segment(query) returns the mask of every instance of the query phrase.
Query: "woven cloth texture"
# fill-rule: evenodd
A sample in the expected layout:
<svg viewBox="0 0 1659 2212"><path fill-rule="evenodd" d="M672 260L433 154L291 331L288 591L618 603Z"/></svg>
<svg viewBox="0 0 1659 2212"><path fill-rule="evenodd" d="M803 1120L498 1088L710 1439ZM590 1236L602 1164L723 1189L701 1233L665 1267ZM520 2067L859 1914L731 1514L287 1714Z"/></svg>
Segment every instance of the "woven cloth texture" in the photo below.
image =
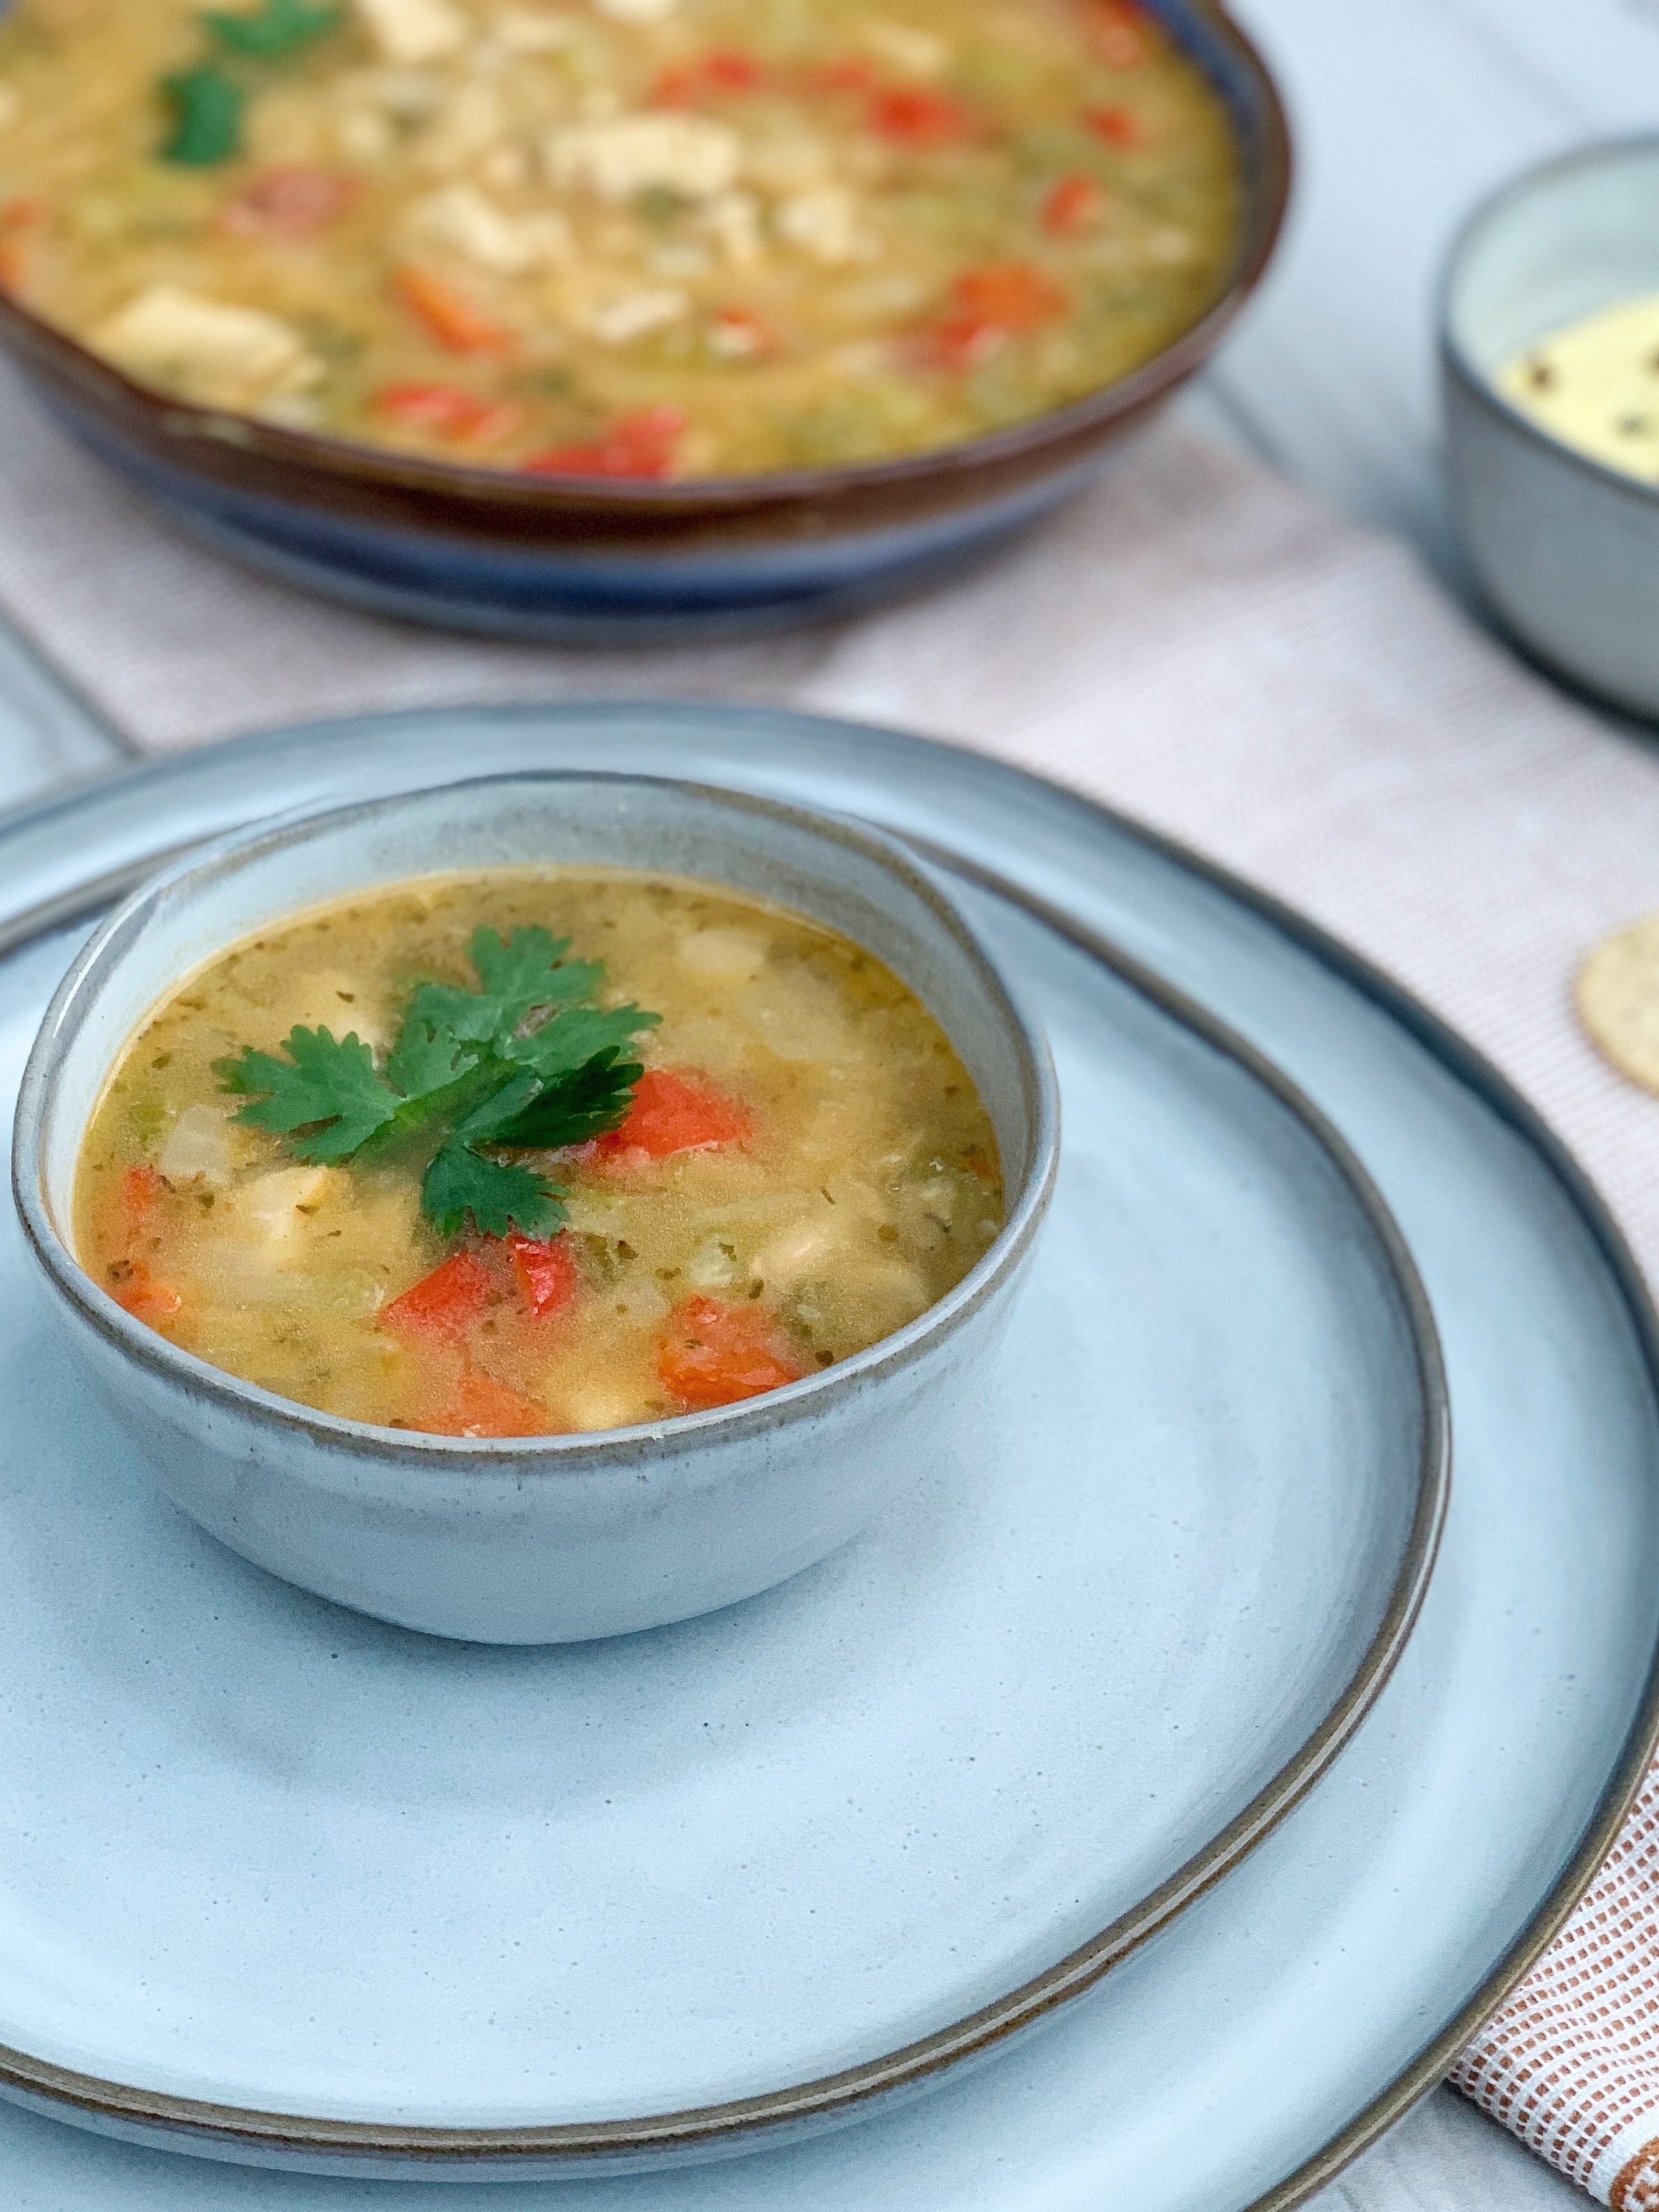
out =
<svg viewBox="0 0 1659 2212"><path fill-rule="evenodd" d="M427 634L332 608L246 574L176 535L47 425L11 380L0 374L0 604L73 680L145 749L166 750L299 719L443 702L648 696L780 702L909 727L994 753L1122 808L1297 904L1392 973L1470 1037L1530 1095L1577 1151L1620 1218L1651 1282L1659 1282L1659 1103L1618 1078L1589 1048L1571 1017L1571 980L1580 957L1605 933L1659 906L1659 754L1616 734L1521 666L1438 592L1407 550L1319 508L1274 474L1168 418L1120 454L1098 487L1002 557L943 592L863 621L764 642L612 653L481 643ZM1546 1960L1465 2055L1453 2080L1534 2150L1620 2212L1659 2212L1659 1780L1653 1778L1597 1884Z"/></svg>

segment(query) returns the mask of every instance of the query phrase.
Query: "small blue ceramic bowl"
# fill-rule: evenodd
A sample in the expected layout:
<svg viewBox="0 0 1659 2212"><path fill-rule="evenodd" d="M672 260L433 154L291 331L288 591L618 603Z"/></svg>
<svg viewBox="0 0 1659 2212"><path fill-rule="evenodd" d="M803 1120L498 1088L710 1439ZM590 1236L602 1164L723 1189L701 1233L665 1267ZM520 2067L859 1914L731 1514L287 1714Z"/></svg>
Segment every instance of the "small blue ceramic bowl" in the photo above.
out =
<svg viewBox="0 0 1659 2212"><path fill-rule="evenodd" d="M548 773L492 778L386 798L232 836L165 872L108 919L76 961L47 1013L22 1081L14 1137L14 1189L25 1231L92 1388L107 1401L161 1488L215 1536L271 1572L348 1607L437 1635L502 1644L568 1642L637 1631L713 1610L771 1587L829 1554L929 1469L974 1456L1001 1336L1052 1196L1058 1149L1058 1097L1046 1047L940 884L895 842L863 825L737 793L655 780ZM88 1121L125 1042L161 997L227 945L284 916L371 885L471 867L574 864L702 878L808 913L875 951L931 1006L961 1054L992 1119L1004 1165L1008 1212L999 1237L963 1280L915 1321L853 1358L747 1402L624 1430L496 1441L376 1427L292 1403L179 1349L125 1312L79 1265L70 1231L76 1163Z"/></svg>
<svg viewBox="0 0 1659 2212"><path fill-rule="evenodd" d="M1659 290L1659 137L1647 136L1582 149L1528 172L1479 207L1449 256L1442 304L1442 368L1447 452L1455 511L1480 581L1496 614L1535 657L1571 682L1638 714L1659 717L1659 491L1565 446L1515 409L1492 382L1504 363L1550 331L1620 299Z"/></svg>
<svg viewBox="0 0 1659 2212"><path fill-rule="evenodd" d="M1196 59L1225 100L1238 134L1244 198L1233 270L1224 294L1200 322L1139 370L1075 404L990 437L890 462L744 477L600 483L590 477L524 477L400 456L191 406L141 388L15 302L0 296L0 344L70 430L199 538L290 580L382 613L485 633L583 641L767 629L856 611L951 571L1080 489L1099 467L1103 448L1205 363L1262 272L1278 235L1290 185L1289 137L1279 96L1261 58L1218 0L1145 0Z"/></svg>

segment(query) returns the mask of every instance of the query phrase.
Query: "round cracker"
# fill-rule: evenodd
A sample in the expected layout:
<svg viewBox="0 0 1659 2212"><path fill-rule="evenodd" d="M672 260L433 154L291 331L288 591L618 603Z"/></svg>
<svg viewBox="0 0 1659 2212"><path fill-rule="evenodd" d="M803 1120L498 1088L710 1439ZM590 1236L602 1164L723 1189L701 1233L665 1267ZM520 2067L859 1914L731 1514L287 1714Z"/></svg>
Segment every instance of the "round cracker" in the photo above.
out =
<svg viewBox="0 0 1659 2212"><path fill-rule="evenodd" d="M1607 938L1591 952L1580 969L1576 988L1577 1006L1583 1025L1595 1044L1616 1069L1644 1086L1659 1092L1659 915L1654 915Z"/></svg>

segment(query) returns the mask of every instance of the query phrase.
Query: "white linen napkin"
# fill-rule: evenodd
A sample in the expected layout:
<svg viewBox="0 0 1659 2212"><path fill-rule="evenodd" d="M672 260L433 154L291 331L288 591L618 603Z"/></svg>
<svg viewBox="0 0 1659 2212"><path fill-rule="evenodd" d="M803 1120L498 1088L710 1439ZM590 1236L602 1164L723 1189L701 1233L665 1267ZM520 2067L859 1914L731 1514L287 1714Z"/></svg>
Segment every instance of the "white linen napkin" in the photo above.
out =
<svg viewBox="0 0 1659 2212"><path fill-rule="evenodd" d="M1604 933L1659 905L1659 759L1564 698L1494 644L1434 586L1406 549L1322 511L1267 470L1165 421L1121 453L1101 485L1011 551L961 582L893 611L773 641L621 653L478 643L356 616L246 574L174 533L49 425L9 375L0 374L0 603L60 668L146 749L164 750L302 718L449 702L616 696L770 700L912 727L1005 757L1121 807L1297 904L1397 976L1490 1054L1551 1117L1609 1197L1652 1281L1659 1284L1659 1101L1619 1079L1594 1053L1572 1019L1569 985L1580 957ZM1652 1778L1596 1887L1546 1960L1465 2055L1453 2080L1534 2148L1618 2212L1659 2212L1659 1779Z"/></svg>

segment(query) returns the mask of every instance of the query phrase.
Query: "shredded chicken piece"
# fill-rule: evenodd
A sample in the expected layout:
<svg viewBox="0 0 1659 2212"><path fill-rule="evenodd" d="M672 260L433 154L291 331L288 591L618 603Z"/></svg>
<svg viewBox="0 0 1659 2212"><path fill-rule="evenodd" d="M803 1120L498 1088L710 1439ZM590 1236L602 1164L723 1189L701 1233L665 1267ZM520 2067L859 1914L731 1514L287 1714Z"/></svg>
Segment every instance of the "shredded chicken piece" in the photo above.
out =
<svg viewBox="0 0 1659 2212"><path fill-rule="evenodd" d="M201 404L255 412L268 402L308 390L323 379L325 366L291 325L265 311L215 301L170 283L158 283L141 293L93 331L92 343L106 358L140 378L159 381Z"/></svg>
<svg viewBox="0 0 1659 2212"><path fill-rule="evenodd" d="M506 127L500 94L490 82L473 79L461 84L443 106L418 146L422 167L434 173L452 173L471 165L499 143Z"/></svg>
<svg viewBox="0 0 1659 2212"><path fill-rule="evenodd" d="M455 52L465 44L471 30L466 18L451 0L356 0L356 5L380 52L387 60L400 64L416 64L438 59Z"/></svg>
<svg viewBox="0 0 1659 2212"><path fill-rule="evenodd" d="M870 244L859 228L855 196L843 185L826 185L783 198L777 205L775 219L778 234L827 267L842 265L869 256Z"/></svg>
<svg viewBox="0 0 1659 2212"><path fill-rule="evenodd" d="M653 185L665 186L694 199L706 199L729 190L736 181L741 161L741 143L734 131L718 122L694 114L629 115L574 125L556 133L548 143L546 156L552 179L562 188L590 191L605 200L620 203Z"/></svg>
<svg viewBox="0 0 1659 2212"><path fill-rule="evenodd" d="M690 312L690 301L687 295L678 289L664 287L653 289L637 289L615 294L590 306L586 318L588 329L602 343L623 345L683 319Z"/></svg>
<svg viewBox="0 0 1659 2212"><path fill-rule="evenodd" d="M572 257L572 240L567 220L555 210L514 216L502 211L476 185L459 182L428 196L411 210L411 224L419 240L455 252L475 266L490 273L513 276L562 264Z"/></svg>
<svg viewBox="0 0 1659 2212"><path fill-rule="evenodd" d="M760 204L752 194L740 190L723 192L705 203L702 217L730 264L740 267L752 266L761 257Z"/></svg>

